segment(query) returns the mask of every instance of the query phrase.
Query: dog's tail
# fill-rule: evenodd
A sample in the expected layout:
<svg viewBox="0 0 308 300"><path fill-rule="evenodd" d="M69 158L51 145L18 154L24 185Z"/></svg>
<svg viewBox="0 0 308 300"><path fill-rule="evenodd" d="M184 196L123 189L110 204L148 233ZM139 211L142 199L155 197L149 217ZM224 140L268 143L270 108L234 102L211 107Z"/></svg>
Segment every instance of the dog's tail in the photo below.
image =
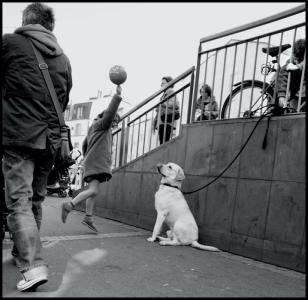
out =
<svg viewBox="0 0 308 300"><path fill-rule="evenodd" d="M211 246L204 245L200 244L196 241L194 241L191 245L192 247L197 248L203 250L216 252L221 251L218 248Z"/></svg>

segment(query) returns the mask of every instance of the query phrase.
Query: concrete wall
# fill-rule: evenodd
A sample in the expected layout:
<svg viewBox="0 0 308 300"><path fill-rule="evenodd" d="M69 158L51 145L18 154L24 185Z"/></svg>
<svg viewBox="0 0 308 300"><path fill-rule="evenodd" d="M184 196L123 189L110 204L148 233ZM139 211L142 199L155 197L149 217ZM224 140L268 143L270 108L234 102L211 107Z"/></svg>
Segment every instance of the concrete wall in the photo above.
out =
<svg viewBox="0 0 308 300"><path fill-rule="evenodd" d="M225 174L207 188L185 197L196 219L199 229L199 241L236 254L299 271L305 272L305 115L295 116L273 117L270 122L267 148L263 150L262 145L267 123L266 118L260 123L243 152ZM183 126L180 136L114 172L113 179L106 184L101 184L96 206L96 214L139 227L151 230L155 222L154 195L158 187L160 179L155 167L158 162L174 162L182 166L186 175L183 185L183 191L189 191L199 188L214 178L225 168L238 152L256 124L256 120L246 119L235 120L219 120Z"/></svg>

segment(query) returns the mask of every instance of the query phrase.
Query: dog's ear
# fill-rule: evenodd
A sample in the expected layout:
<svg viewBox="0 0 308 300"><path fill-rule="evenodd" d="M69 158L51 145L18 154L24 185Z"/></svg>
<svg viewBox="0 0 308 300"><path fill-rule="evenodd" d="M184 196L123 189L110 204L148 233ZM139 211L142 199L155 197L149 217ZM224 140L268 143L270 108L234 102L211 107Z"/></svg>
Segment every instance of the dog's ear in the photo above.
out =
<svg viewBox="0 0 308 300"><path fill-rule="evenodd" d="M180 168L179 168L177 173L176 180L181 181L185 179L185 176L183 170Z"/></svg>

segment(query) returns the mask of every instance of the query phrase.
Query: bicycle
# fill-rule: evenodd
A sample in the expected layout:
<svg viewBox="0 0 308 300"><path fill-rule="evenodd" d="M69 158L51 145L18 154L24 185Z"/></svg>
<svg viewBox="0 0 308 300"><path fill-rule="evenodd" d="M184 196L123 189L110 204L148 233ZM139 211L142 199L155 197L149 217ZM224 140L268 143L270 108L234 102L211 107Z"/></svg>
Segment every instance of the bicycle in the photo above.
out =
<svg viewBox="0 0 308 300"><path fill-rule="evenodd" d="M276 99L274 99L275 91L275 81L277 72L281 67L278 61L279 52L282 53L292 46L289 44L283 44L281 47L275 46L267 48L267 47L262 48L262 52L274 58L271 61L261 66L261 74L266 76L273 72L270 83L257 80L246 80L238 82L233 85L235 87L228 96L224 102L221 112L221 119L243 117L248 117L257 116L262 114L262 109L266 107L270 104L274 104ZM257 99L253 97L257 95Z"/></svg>

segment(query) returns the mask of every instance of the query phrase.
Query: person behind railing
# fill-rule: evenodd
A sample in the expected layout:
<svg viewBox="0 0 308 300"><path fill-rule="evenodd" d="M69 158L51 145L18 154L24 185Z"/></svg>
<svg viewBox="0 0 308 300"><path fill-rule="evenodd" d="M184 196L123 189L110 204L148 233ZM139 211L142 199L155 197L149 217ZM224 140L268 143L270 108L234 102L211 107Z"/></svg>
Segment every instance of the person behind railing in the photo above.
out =
<svg viewBox="0 0 308 300"><path fill-rule="evenodd" d="M305 39L299 39L294 43L293 50L293 54L291 58L287 60L286 64L282 67L278 75L277 82L277 93L279 106L284 108L288 107L291 108L290 112L297 111L299 98L301 97L301 103L299 111L305 112L305 103L306 99L305 88L305 81L306 70L302 81L302 73L304 68L305 60L305 54L306 44ZM288 76L290 76L290 96L288 100L286 95L288 82Z"/></svg>
<svg viewBox="0 0 308 300"><path fill-rule="evenodd" d="M216 119L218 116L219 111L218 110L218 105L216 99L215 101L215 96L212 95L212 91L211 87L207 84L203 84L201 88L200 89L200 96L197 100L196 105L197 114L199 115L196 120L198 121L205 120Z"/></svg>
<svg viewBox="0 0 308 300"><path fill-rule="evenodd" d="M160 144L169 141L172 136L172 132L176 127L176 121L180 116L179 103L175 95L170 98L156 108L156 115L154 119L153 126L154 132L158 127L158 131ZM174 93L173 86L170 86L164 93L161 98L160 101L167 98L170 95ZM166 76L162 78L161 87L163 87L169 82L174 79L170 76Z"/></svg>

